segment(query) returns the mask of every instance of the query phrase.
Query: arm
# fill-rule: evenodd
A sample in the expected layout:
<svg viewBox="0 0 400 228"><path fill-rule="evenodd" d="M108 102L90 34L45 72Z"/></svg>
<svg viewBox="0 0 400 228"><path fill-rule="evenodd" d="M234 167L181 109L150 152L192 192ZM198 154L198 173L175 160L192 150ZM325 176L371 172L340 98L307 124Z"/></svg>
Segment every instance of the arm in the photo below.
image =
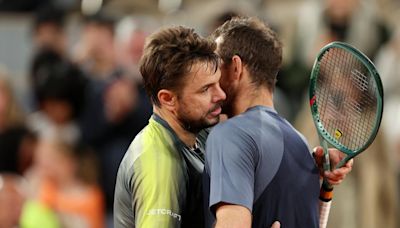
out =
<svg viewBox="0 0 400 228"><path fill-rule="evenodd" d="M207 149L205 173L209 176L209 202L207 206L216 219L216 227L251 227L251 210L253 206L254 192L254 180L255 160L253 154L256 149L252 145L251 140L243 140L247 137L238 131L234 132L229 127L230 134L226 134L225 129L218 128L212 130L207 140L206 151Z"/></svg>
<svg viewBox="0 0 400 228"><path fill-rule="evenodd" d="M242 228L251 227L251 220L252 220L251 216L252 216L250 211L246 208L241 206L228 204L221 204L216 206L216 212L217 222L215 226L215 228L223 228L227 227L231 228L237 228L235 227ZM280 223L277 221L272 224L271 228L280 228Z"/></svg>
<svg viewBox="0 0 400 228"><path fill-rule="evenodd" d="M134 211L135 223L135 227L145 228L150 227L180 227L182 220L182 207L187 194L185 186L181 186L185 184L182 167L172 158L166 152L159 151L155 160L155 153L144 153L135 163L135 169L131 187L132 191L132 207Z"/></svg>
<svg viewBox="0 0 400 228"><path fill-rule="evenodd" d="M221 204L216 205L216 214L217 222L215 228L250 228L252 219L251 218L251 212L246 208L242 206L229 204L219 203Z"/></svg>

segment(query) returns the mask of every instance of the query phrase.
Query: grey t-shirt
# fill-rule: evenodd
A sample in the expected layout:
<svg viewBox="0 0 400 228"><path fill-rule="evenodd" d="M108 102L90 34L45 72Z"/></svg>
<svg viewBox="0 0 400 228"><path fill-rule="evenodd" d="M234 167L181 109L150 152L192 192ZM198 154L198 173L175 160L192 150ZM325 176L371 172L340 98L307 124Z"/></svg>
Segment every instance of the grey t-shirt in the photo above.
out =
<svg viewBox="0 0 400 228"><path fill-rule="evenodd" d="M207 140L206 147L206 161L203 179L206 204L206 222L210 227L215 218L214 206L221 202L244 206L253 213L253 227L269 227L276 220L280 220L283 227L317 227L318 209L319 174L304 138L285 120L277 115L273 109L263 106L255 106L244 113L214 127Z"/></svg>

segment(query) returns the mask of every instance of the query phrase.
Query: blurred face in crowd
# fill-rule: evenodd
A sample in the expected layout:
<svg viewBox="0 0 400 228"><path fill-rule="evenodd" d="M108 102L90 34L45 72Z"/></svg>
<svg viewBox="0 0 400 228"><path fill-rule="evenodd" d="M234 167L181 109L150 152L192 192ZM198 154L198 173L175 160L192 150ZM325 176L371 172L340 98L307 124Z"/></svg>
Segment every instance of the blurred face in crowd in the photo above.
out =
<svg viewBox="0 0 400 228"><path fill-rule="evenodd" d="M60 53L64 53L66 48L66 37L64 31L56 25L51 23L45 23L38 26L34 34L34 42L37 47L42 48L49 48L56 51Z"/></svg>
<svg viewBox="0 0 400 228"><path fill-rule="evenodd" d="M71 105L67 102L62 100L54 99L47 99L42 102L42 106L44 111L53 122L59 125L62 125L68 123L72 118L72 109Z"/></svg>
<svg viewBox="0 0 400 228"><path fill-rule="evenodd" d="M75 165L72 156L67 155L72 153L68 149L60 144L48 139L42 139L39 143L36 149L35 158L35 163L37 166L40 173L46 178L56 183L61 183L65 180L70 180L75 174Z"/></svg>
<svg viewBox="0 0 400 228"><path fill-rule="evenodd" d="M184 84L181 90L178 94L177 101L178 99L176 113L178 120L182 123L183 127L189 131L196 133L203 129L214 125L219 122L219 115L221 112L221 106L226 97L224 92L219 85L219 81L221 77L221 73L219 69L215 70L212 66L205 63L200 62L193 65L189 74L185 76Z"/></svg>
<svg viewBox="0 0 400 228"><path fill-rule="evenodd" d="M113 53L114 49L114 38L113 31L110 30L110 28L94 23L90 23L85 25L82 36L83 36L83 41L86 49L90 57L96 59L100 59Z"/></svg>
<svg viewBox="0 0 400 228"><path fill-rule="evenodd" d="M348 20L355 11L357 9L359 2L359 0L326 0L325 2L327 15L334 21L341 22L344 20Z"/></svg>

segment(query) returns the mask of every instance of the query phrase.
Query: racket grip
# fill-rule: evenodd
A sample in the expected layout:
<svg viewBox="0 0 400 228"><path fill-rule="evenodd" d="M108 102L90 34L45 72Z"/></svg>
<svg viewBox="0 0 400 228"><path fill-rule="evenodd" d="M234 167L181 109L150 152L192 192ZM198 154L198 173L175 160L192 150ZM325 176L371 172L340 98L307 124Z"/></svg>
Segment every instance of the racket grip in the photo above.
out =
<svg viewBox="0 0 400 228"><path fill-rule="evenodd" d="M319 196L320 202L319 206L320 212L319 227L322 228L326 228L329 216L331 205L331 201L333 197L333 187L326 181L324 181L321 187L320 192L320 198Z"/></svg>
<svg viewBox="0 0 400 228"><path fill-rule="evenodd" d="M327 202L320 200L320 212L319 227L322 228L326 228L327 226L330 210L332 201Z"/></svg>

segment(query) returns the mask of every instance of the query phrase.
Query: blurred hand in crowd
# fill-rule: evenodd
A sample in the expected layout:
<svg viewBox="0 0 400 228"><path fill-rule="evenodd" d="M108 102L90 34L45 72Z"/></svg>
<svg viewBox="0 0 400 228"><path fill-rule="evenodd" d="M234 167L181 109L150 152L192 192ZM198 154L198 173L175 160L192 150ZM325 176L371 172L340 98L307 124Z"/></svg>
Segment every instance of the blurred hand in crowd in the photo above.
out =
<svg viewBox="0 0 400 228"><path fill-rule="evenodd" d="M137 97L137 92L133 82L127 79L120 79L111 84L107 90L104 96L106 117L109 121L114 123L118 122L122 120L134 109Z"/></svg>

